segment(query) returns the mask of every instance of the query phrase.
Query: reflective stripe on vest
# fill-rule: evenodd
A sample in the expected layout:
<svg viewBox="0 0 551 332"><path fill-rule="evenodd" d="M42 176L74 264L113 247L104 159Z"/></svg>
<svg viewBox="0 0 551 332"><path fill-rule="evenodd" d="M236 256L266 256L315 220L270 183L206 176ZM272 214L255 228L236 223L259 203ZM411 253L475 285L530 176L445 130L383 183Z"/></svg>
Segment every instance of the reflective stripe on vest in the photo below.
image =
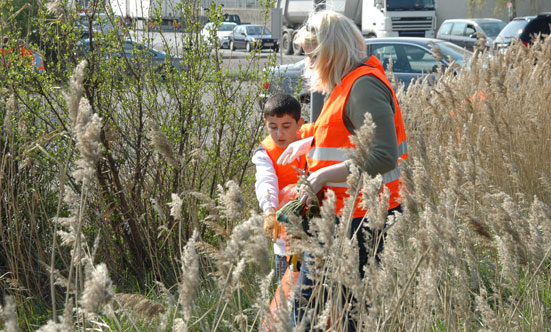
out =
<svg viewBox="0 0 551 332"><path fill-rule="evenodd" d="M386 185L396 180L400 180L401 170L400 165L397 165L394 169L390 171L383 174L382 179L382 184ZM347 188L348 184L345 182L338 182L340 183L332 182L327 182L326 185L328 187Z"/></svg>
<svg viewBox="0 0 551 332"><path fill-rule="evenodd" d="M308 153L308 157L316 160L323 161L344 161L349 159L348 154L352 152L354 148L340 148L318 147L313 147ZM407 142L405 141L400 143L397 148L398 152L398 156L402 156L407 153Z"/></svg>

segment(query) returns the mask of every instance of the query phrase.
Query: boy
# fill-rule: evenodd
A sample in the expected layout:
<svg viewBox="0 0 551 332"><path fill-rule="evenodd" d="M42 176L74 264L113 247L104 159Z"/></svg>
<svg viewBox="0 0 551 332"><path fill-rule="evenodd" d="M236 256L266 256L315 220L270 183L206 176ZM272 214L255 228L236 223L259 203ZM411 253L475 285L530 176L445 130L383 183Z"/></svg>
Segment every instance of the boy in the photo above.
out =
<svg viewBox="0 0 551 332"><path fill-rule="evenodd" d="M305 158L301 157L289 164L279 166L276 161L289 144L301 139L301 134L309 125L301 130L304 120L301 116L301 106L297 99L290 94L280 93L272 96L266 101L263 112L265 124L269 135L262 141L252 157L252 161L256 168L256 177L255 190L260 207L265 215L264 231L267 236L273 237L276 260L276 272L278 285L288 266L286 258L285 241L280 231L283 226L278 225L275 219L275 212L282 205L279 196L287 191L292 186L298 182L299 174L294 167L304 170Z"/></svg>

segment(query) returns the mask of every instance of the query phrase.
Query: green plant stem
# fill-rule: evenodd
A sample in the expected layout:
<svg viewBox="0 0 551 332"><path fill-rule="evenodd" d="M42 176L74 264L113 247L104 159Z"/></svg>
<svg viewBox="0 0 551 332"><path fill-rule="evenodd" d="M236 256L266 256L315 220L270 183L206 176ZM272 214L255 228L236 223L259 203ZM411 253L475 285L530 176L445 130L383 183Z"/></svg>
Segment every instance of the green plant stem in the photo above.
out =
<svg viewBox="0 0 551 332"><path fill-rule="evenodd" d="M544 256L540 262L538 266L532 275L527 285L524 287L519 295L512 312L510 313L506 326L509 327L511 322L511 320L514 315L518 309L519 306L523 299L522 297L527 290L532 286L532 283L535 277L546 260L547 257L551 251L551 246L546 252Z"/></svg>

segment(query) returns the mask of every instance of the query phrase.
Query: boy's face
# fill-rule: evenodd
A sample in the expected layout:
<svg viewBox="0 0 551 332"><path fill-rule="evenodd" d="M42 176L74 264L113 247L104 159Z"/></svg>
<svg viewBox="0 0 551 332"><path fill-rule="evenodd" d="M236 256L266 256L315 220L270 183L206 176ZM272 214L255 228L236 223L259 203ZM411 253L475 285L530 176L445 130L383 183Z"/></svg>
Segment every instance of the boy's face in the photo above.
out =
<svg viewBox="0 0 551 332"><path fill-rule="evenodd" d="M269 134L278 147L282 148L286 148L289 144L297 140L297 132L305 121L302 117L298 122L290 115L286 114L280 117L274 116L269 116L265 119L265 123Z"/></svg>

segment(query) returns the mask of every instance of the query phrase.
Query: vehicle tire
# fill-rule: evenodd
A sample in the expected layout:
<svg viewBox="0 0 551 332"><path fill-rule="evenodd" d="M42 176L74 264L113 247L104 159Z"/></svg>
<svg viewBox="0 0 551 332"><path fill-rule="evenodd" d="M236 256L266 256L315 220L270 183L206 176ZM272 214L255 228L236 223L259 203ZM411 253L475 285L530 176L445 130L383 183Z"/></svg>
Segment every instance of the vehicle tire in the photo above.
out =
<svg viewBox="0 0 551 332"><path fill-rule="evenodd" d="M287 31L283 33L282 38L280 45L282 53L285 55L289 55L291 54L293 50L292 45L292 41L289 31L288 33Z"/></svg>
<svg viewBox="0 0 551 332"><path fill-rule="evenodd" d="M247 42L246 45L246 52L249 53L251 52L252 48L250 42Z"/></svg>
<svg viewBox="0 0 551 332"><path fill-rule="evenodd" d="M231 51L235 51L236 49L235 45L233 41L232 42L231 40L230 45L229 47Z"/></svg>
<svg viewBox="0 0 551 332"><path fill-rule="evenodd" d="M298 55L303 55L304 53L304 52L301 45L296 45L298 44L293 43L293 55L300 56Z"/></svg>

